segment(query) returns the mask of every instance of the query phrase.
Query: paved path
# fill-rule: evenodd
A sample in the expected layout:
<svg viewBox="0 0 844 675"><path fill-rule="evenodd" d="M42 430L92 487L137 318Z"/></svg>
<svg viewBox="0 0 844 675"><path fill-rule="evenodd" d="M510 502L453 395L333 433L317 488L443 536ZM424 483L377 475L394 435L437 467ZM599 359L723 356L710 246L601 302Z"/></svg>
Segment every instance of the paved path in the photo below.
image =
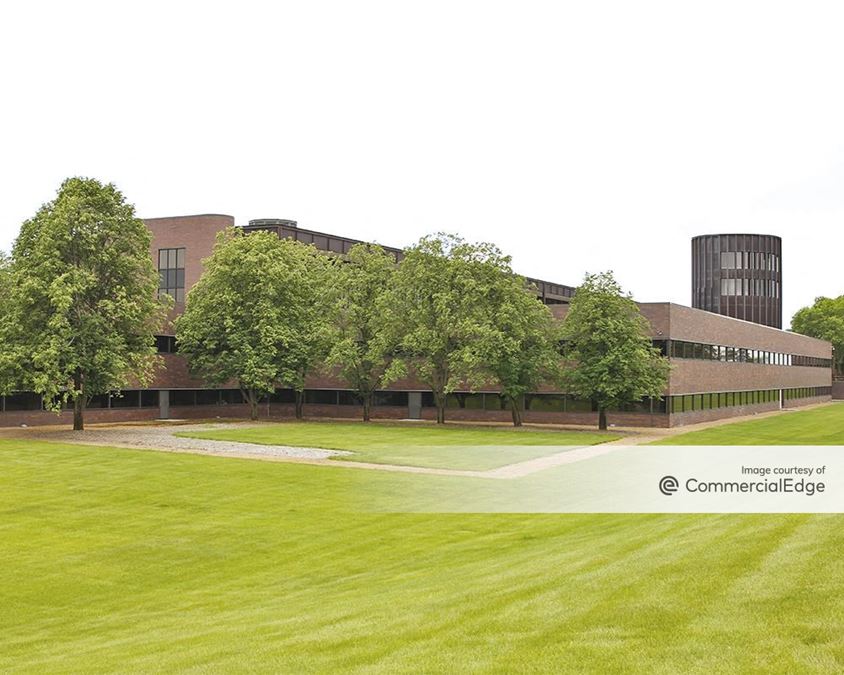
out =
<svg viewBox="0 0 844 675"><path fill-rule="evenodd" d="M545 456L484 471L461 470L353 461L332 461L332 457L354 455L350 452L302 447L269 445L178 437L176 433L236 428L243 429L254 425L246 423L216 423L168 425L119 425L91 426L81 435L65 428L41 427L25 429L4 429L0 435L85 445L120 447L277 461L295 462L326 466L421 474L500 479L516 479L550 468L581 461L621 450L632 445L638 445L670 437L676 434L727 424L742 420L778 415L788 411L774 411L757 415L733 418L669 429L624 429L622 438L603 444L571 448ZM802 410L819 406L806 406Z"/></svg>
<svg viewBox="0 0 844 675"><path fill-rule="evenodd" d="M147 425L90 426L81 434L63 428L45 427L15 430L14 437L73 444L131 448L170 452L201 454L276 461L284 461L338 467L421 474L500 479L515 479L553 467L580 461L621 449L607 444L570 448L553 454L484 471L463 470L363 462L351 460L331 461L332 457L355 454L353 452L288 446L269 445L180 437L175 434L233 428L246 429L252 424L194 424L173 426Z"/></svg>
<svg viewBox="0 0 844 675"><path fill-rule="evenodd" d="M325 460L333 456L353 454L345 451L259 444L178 437L174 434L233 428L231 424L192 424L173 426L155 425L89 427L82 433L61 429L42 427L23 430L17 437L76 444L134 448L180 452L192 452L215 455L273 459ZM238 424L236 428L246 428L251 425Z"/></svg>

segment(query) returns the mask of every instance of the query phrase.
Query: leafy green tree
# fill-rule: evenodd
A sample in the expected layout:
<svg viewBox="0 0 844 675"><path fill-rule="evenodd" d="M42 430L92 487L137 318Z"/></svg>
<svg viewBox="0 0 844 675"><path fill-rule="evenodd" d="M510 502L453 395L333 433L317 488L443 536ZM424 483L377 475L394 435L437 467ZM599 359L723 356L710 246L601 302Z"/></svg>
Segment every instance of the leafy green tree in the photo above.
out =
<svg viewBox="0 0 844 675"><path fill-rule="evenodd" d="M597 402L600 429L607 429L606 409L639 400L645 396L659 397L667 383L669 363L652 344L649 334L649 325L630 296L624 294L611 272L596 274L587 274L583 283L577 290L562 326L562 336L565 346L564 352L567 364L562 377L569 392Z"/></svg>
<svg viewBox="0 0 844 675"><path fill-rule="evenodd" d="M831 342L834 348L834 363L836 375L844 374L844 295L834 298L818 297L812 306L802 308L796 312L792 320L792 331Z"/></svg>
<svg viewBox="0 0 844 675"><path fill-rule="evenodd" d="M290 239L282 240L284 255L291 273L291 284L295 289L295 301L288 314L287 327L294 337L294 342L290 343L282 361L280 382L295 391L295 417L302 420L304 411L304 390L308 375L323 366L328 353L331 336L331 320L330 301L334 294L334 288L337 282L337 268L341 260L325 254L312 245L306 245Z"/></svg>
<svg viewBox="0 0 844 675"><path fill-rule="evenodd" d="M336 291L332 299L333 310L332 315L331 346L326 363L338 369L340 374L358 394L363 406L363 420L369 422L374 392L381 382L388 364L388 349L381 333L381 318L380 300L386 292L396 268L395 258L376 245L358 244L349 249L345 262L337 269Z"/></svg>
<svg viewBox="0 0 844 675"><path fill-rule="evenodd" d="M42 394L48 407L58 411L67 403L74 404L74 430L84 429L84 408L92 396L121 390L131 381L145 386L151 381L158 359L153 336L164 320L166 305L156 299L158 280L150 253L151 233L114 185L79 177L66 179L54 200L42 206L33 218L25 222L13 247L11 267L6 274L11 282L3 337L14 353L16 386Z"/></svg>
<svg viewBox="0 0 844 675"><path fill-rule="evenodd" d="M491 331L489 323L491 297L487 291L505 274L511 274L510 259L492 244L471 244L456 236L441 233L423 238L415 245L406 249L404 258L395 274L389 291L380 301L384 335L395 356L385 375L385 382L394 381L407 374L409 367L431 389L437 409L437 423L444 423L446 396L463 385L472 388L484 381L488 374L483 355L489 351L482 342L489 339Z"/></svg>
<svg viewBox="0 0 844 675"><path fill-rule="evenodd" d="M16 353L15 346L12 341L11 310L12 287L11 266L11 261L4 252L0 250L0 345L4 345L0 352L0 395L8 393L13 389L15 381L18 379L15 373L18 360Z"/></svg>
<svg viewBox="0 0 844 675"><path fill-rule="evenodd" d="M252 419L257 419L260 399L274 391L278 383L290 386L297 390L297 417L302 415L301 403L305 377L317 357L317 342L314 332L324 325L324 308L319 296L324 292L328 260L313 247L266 232L246 233L231 227L219 234L211 257L206 261L203 275L188 294L184 313L175 321L180 353L186 357L191 373L216 386L235 381L250 406Z"/></svg>
<svg viewBox="0 0 844 675"><path fill-rule="evenodd" d="M537 389L542 383L558 380L560 375L561 357L559 346L559 330L549 309L536 296L535 290L527 285L523 278L512 274L502 273L496 285L489 287L490 299L489 335L480 343L485 345L484 359L491 378L497 382L511 412L514 426L521 426L524 395Z"/></svg>

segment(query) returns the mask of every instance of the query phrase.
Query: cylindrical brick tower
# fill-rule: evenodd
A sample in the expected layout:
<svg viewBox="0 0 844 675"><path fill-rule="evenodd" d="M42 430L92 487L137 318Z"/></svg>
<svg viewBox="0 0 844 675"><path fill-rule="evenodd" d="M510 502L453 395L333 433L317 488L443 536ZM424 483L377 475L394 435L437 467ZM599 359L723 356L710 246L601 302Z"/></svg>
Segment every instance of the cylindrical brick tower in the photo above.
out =
<svg viewBox="0 0 844 675"><path fill-rule="evenodd" d="M692 307L782 329L782 242L779 236L752 234L717 234L696 236L692 240Z"/></svg>

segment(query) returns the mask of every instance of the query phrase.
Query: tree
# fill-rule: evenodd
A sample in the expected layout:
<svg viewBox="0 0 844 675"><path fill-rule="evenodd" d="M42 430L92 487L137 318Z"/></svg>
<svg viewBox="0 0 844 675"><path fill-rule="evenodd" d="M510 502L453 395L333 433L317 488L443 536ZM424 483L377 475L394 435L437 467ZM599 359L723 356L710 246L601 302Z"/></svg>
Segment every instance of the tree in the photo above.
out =
<svg viewBox="0 0 844 675"><path fill-rule="evenodd" d="M304 411L304 393L307 376L323 364L329 349L331 329L330 301L337 281L337 267L341 259L327 256L312 245L305 245L290 238L281 241L291 275L291 284L295 299L288 316L287 328L295 338L289 346L282 361L280 383L295 390L295 417L302 420Z"/></svg>
<svg viewBox="0 0 844 675"><path fill-rule="evenodd" d="M564 341L564 353L567 363L562 377L569 392L596 402L599 414L599 429L607 429L606 410L639 400L645 396L659 397L666 385L670 364L653 345L648 335L649 325L630 296L623 293L611 272L598 274L587 274L583 284L578 288L562 325L562 337Z"/></svg>
<svg viewBox="0 0 844 675"><path fill-rule="evenodd" d="M385 375L385 382L393 381L405 375L412 366L417 376L431 388L437 410L437 423L444 423L446 397L460 386L473 387L483 381L487 373L482 355L488 350L482 342L490 336L489 320L492 297L488 292L502 273L510 273L510 259L489 243L471 244L456 236L441 233L422 238L415 246L408 248L394 276L389 292L382 297L380 307L384 335L395 356Z"/></svg>
<svg viewBox="0 0 844 675"><path fill-rule="evenodd" d="M144 387L151 381L158 359L153 336L164 320L167 303L156 300L158 280L150 253L151 233L114 185L79 177L65 180L54 200L42 206L33 218L24 223L13 248L11 266L6 273L11 283L3 339L12 347L16 385L43 395L47 407L59 411L67 403L74 404L74 430L84 429L84 408L92 396L118 391L133 380Z"/></svg>
<svg viewBox="0 0 844 675"><path fill-rule="evenodd" d="M314 248L269 232L246 233L233 227L218 234L212 256L206 261L203 275L188 294L184 313L176 321L176 333L180 351L186 358L191 372L213 385L219 386L231 381L237 382L245 400L249 403L253 420L258 418L258 405L262 397L273 393L277 384L286 384L297 389L297 417L301 416L301 393L304 389L304 377L315 359L316 341L312 333L325 323L319 315L324 313L320 295L325 289L323 276L329 261Z"/></svg>
<svg viewBox="0 0 844 675"><path fill-rule="evenodd" d="M489 307L492 311L489 318L490 336L481 343L488 346L484 354L484 361L491 377L495 379L511 411L514 426L522 426L522 407L525 394L538 388L542 383L559 379L561 357L559 349L559 331L549 310L536 296L535 290L527 285L523 278L512 274L502 273L496 286L489 288L491 294Z"/></svg>
<svg viewBox="0 0 844 675"><path fill-rule="evenodd" d="M818 297L812 306L802 308L796 312L792 320L792 331L831 342L834 348L834 364L836 374L844 374L844 295L834 298Z"/></svg>
<svg viewBox="0 0 844 675"><path fill-rule="evenodd" d="M363 421L369 421L374 392L381 382L388 364L388 352L381 330L381 318L380 299L386 292L396 268L396 260L377 245L357 244L349 250L344 264L340 265L337 274L336 291L333 299L331 347L327 359L327 364L338 368L340 374L358 394L363 406Z"/></svg>
<svg viewBox="0 0 844 675"><path fill-rule="evenodd" d="M0 343L3 347L0 351L0 395L10 393L17 379L16 368L19 359L15 351L15 346L12 341L11 304L12 293L11 262L4 252L0 251Z"/></svg>

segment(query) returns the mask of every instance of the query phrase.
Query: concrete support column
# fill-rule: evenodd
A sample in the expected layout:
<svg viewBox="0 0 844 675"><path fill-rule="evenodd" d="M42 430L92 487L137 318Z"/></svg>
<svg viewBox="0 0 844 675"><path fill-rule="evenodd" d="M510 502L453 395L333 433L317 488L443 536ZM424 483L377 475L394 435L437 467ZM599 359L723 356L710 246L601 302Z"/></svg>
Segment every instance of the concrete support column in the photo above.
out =
<svg viewBox="0 0 844 675"><path fill-rule="evenodd" d="M422 405L421 392L408 392L408 419L421 419L421 413Z"/></svg>
<svg viewBox="0 0 844 675"><path fill-rule="evenodd" d="M160 419L169 419L170 415L169 410L170 403L169 390L161 390L159 393L159 407L160 411L159 416Z"/></svg>

